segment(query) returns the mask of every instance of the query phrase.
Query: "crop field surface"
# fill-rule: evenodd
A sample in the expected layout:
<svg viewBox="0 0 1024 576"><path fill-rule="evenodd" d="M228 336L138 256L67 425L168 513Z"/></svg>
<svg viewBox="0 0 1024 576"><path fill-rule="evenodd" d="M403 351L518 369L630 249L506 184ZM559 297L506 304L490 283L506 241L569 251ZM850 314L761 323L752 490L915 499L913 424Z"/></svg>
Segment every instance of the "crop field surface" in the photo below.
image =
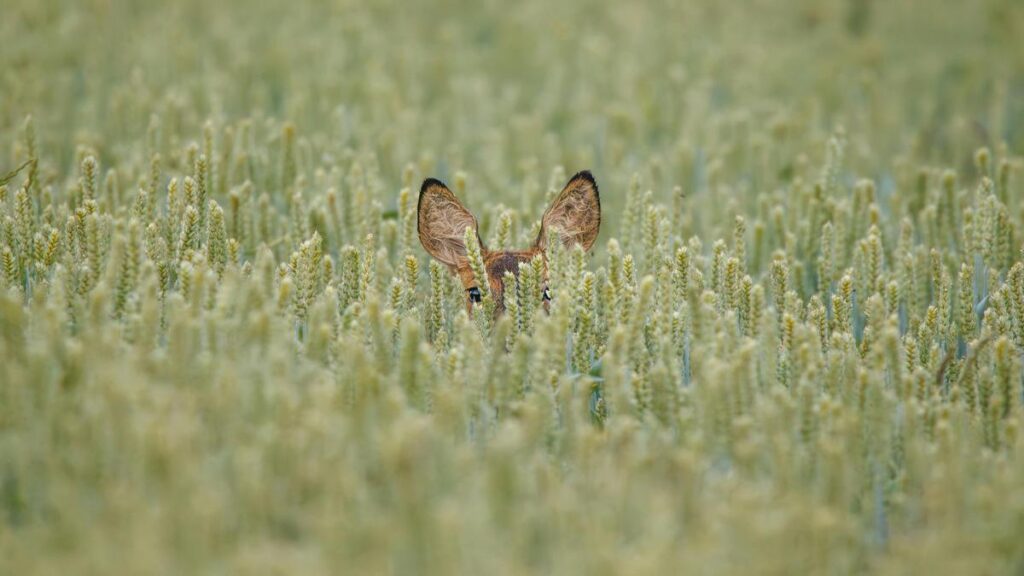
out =
<svg viewBox="0 0 1024 576"><path fill-rule="evenodd" d="M0 22L0 575L585 574L591 575L1024 574L1024 4L1014 0L460 1L4 0ZM600 194L600 230L558 207L592 206ZM497 252L532 250L515 263L490 266ZM467 208L424 225L425 211L453 206Z"/></svg>

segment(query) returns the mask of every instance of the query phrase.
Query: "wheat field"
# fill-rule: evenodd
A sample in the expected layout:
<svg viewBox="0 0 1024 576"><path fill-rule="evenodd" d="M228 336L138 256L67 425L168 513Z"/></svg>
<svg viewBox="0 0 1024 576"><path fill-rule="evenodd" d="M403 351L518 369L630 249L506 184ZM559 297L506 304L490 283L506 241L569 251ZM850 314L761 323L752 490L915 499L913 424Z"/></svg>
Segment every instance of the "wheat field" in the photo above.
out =
<svg viewBox="0 0 1024 576"><path fill-rule="evenodd" d="M0 13L0 574L610 574L1024 574L1024 433L1021 429L1024 329L1024 5L1013 0L564 1L251 1L7 0ZM524 249L537 237L543 210L572 174L590 169L600 188L602 228L592 251L551 242L547 253L506 279L505 314L467 313L465 286L420 246L416 203L424 178L442 179L477 216L481 241L491 249Z"/></svg>

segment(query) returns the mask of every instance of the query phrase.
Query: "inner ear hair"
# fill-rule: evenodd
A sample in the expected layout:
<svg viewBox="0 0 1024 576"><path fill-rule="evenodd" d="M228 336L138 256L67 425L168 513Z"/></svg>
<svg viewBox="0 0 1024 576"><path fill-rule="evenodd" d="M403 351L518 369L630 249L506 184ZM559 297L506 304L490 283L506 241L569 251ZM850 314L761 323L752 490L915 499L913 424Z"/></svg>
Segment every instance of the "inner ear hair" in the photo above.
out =
<svg viewBox="0 0 1024 576"><path fill-rule="evenodd" d="M546 248L547 235L550 230L557 230L560 238L567 248L579 244L588 252L595 242L599 233L601 218L600 196L596 181L588 170L583 170L572 176L543 216L540 232L535 244L541 248Z"/></svg>
<svg viewBox="0 0 1024 576"><path fill-rule="evenodd" d="M478 233L477 221L470 211L463 205L449 188L442 181L429 177L422 183L417 208L417 230L420 241L424 248L432 257L454 269L466 264L466 247L464 241L465 229L469 227Z"/></svg>

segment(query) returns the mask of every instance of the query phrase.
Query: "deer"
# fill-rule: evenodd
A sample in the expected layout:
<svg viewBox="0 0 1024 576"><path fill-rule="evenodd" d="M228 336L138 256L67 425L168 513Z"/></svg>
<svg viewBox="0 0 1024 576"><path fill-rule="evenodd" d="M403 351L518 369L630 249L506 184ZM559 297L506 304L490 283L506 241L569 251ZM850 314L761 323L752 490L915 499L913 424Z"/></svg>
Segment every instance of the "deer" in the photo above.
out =
<svg viewBox="0 0 1024 576"><path fill-rule="evenodd" d="M467 227L475 234L480 246L489 286L495 305L494 314L499 317L505 310L504 295L506 288L515 289L504 285L505 272L510 272L518 279L520 263L528 263L540 254L544 263L542 300L546 310L551 299L547 275L547 249L550 235L567 248L582 247L584 251L589 251L597 239L601 221L601 212L598 185L589 170L583 170L573 175L542 216L540 230L532 246L522 250L491 250L486 247L480 237L476 218L444 183L434 178L428 178L422 183L417 206L417 231L421 244L428 254L445 266L460 280L465 291L467 312L472 315L474 305L482 303L481 288L470 266L465 243Z"/></svg>

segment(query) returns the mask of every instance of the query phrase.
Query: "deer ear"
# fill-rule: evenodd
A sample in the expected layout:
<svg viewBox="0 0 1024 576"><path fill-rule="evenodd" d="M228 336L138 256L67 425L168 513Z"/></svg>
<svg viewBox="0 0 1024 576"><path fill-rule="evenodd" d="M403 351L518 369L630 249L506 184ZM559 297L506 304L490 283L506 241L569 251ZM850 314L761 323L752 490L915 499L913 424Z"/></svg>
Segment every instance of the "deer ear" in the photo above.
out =
<svg viewBox="0 0 1024 576"><path fill-rule="evenodd" d="M439 180L428 178L422 184L418 201L417 228L420 241L426 251L440 262L456 269L462 267L467 263L466 248L464 241L467 226L477 233L477 223L475 218L459 201L451 190Z"/></svg>
<svg viewBox="0 0 1024 576"><path fill-rule="evenodd" d="M598 237L601 218L598 186L590 172L585 170L578 173L572 177L547 210L542 219L541 229L535 244L542 249L546 249L547 235L552 230L556 230L565 247L571 247L578 243L588 252Z"/></svg>

